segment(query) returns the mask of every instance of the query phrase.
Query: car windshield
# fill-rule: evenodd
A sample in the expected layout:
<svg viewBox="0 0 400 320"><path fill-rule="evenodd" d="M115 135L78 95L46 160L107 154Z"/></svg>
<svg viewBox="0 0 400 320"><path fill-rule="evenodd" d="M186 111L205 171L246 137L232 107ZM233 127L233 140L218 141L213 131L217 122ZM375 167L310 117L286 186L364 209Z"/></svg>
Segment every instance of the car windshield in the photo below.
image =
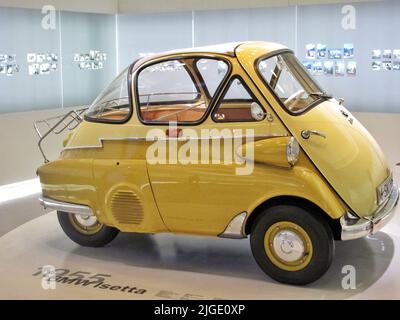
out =
<svg viewBox="0 0 400 320"><path fill-rule="evenodd" d="M323 99L328 99L332 97L325 93L315 81L311 77L308 72L292 53L287 52L280 54L261 60L258 65L259 72L264 80L274 91L288 111L292 113L301 113L313 106L316 101Z"/></svg>
<svg viewBox="0 0 400 320"><path fill-rule="evenodd" d="M106 89L102 91L92 104L86 113L85 118L94 121L113 121L118 122L125 121L129 115L130 111L128 91L128 81L127 79L129 67L126 67L111 83Z"/></svg>

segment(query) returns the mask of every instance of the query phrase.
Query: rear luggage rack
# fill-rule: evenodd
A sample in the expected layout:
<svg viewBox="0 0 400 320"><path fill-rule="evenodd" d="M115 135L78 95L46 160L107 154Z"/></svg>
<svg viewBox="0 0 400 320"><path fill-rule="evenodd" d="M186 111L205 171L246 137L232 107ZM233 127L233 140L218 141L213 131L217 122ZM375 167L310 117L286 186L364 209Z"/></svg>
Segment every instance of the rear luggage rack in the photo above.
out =
<svg viewBox="0 0 400 320"><path fill-rule="evenodd" d="M49 162L44 152L42 147L42 143L47 136L51 133L57 135L61 133L66 130L66 129L70 131L76 128L83 120L83 114L89 107L83 107L71 111L66 114L55 116L40 120L34 122L34 126L35 130L39 137L38 146L41 153L44 159L45 163ZM41 131L40 127L44 127Z"/></svg>

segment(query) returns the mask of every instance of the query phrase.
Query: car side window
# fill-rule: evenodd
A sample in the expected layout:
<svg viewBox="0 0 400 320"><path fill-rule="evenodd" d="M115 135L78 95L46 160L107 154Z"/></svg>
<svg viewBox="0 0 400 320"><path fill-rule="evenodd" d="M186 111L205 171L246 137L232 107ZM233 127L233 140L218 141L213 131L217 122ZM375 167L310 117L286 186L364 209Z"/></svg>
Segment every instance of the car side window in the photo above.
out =
<svg viewBox="0 0 400 320"><path fill-rule="evenodd" d="M199 59L196 63L196 67L203 79L205 85L207 89L209 96L214 96L215 92L217 91L218 87L224 78L227 73L228 69L228 65L224 61L213 59Z"/></svg>
<svg viewBox="0 0 400 320"><path fill-rule="evenodd" d="M128 93L128 83L127 76L128 78L129 67L127 67L118 77L114 79L108 87L103 91L99 95L88 109L85 115L85 120L96 122L119 123L125 122L130 116L131 110Z"/></svg>
<svg viewBox="0 0 400 320"><path fill-rule="evenodd" d="M218 105L215 109L212 116L213 120L217 122L239 122L260 121L264 119L266 114L265 110L259 102L254 96L241 78L237 77L232 77L224 94Z"/></svg>
<svg viewBox="0 0 400 320"><path fill-rule="evenodd" d="M179 123L192 123L200 121L205 115L209 106L211 100L216 91L228 72L228 66L226 62L209 58L187 58L185 59L177 59L165 61L150 65L140 71L137 78L137 96L139 116L142 121L148 123L167 123L171 121ZM205 72L207 76L207 84L203 78ZM219 63L225 64L225 68L219 67ZM202 70L202 75L198 69Z"/></svg>

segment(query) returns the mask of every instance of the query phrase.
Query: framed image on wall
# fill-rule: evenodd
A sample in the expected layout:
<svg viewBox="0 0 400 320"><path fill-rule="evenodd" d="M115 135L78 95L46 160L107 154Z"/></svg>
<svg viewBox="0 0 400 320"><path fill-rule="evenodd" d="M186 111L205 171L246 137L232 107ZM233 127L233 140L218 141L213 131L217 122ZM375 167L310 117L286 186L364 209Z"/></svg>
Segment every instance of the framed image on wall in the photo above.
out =
<svg viewBox="0 0 400 320"><path fill-rule="evenodd" d="M313 63L310 61L303 61L303 65L311 74L312 72Z"/></svg>
<svg viewBox="0 0 400 320"><path fill-rule="evenodd" d="M34 64L30 64L28 67L28 74L31 75L39 75L40 73L40 65L36 63Z"/></svg>
<svg viewBox="0 0 400 320"><path fill-rule="evenodd" d="M17 64L13 63L11 64L7 64L7 76L12 76L17 73L19 72L19 66Z"/></svg>
<svg viewBox="0 0 400 320"><path fill-rule="evenodd" d="M36 61L36 54L34 53L28 53L27 56L27 62L30 63L35 63Z"/></svg>
<svg viewBox="0 0 400 320"><path fill-rule="evenodd" d="M317 44L316 49L316 54L317 58L322 59L326 58L327 54L327 46L324 44Z"/></svg>
<svg viewBox="0 0 400 320"><path fill-rule="evenodd" d="M392 59L392 50L390 49L386 49L383 51L382 58L383 59Z"/></svg>
<svg viewBox="0 0 400 320"><path fill-rule="evenodd" d="M392 70L392 62L390 61L383 61L382 64L382 69L385 70L389 71Z"/></svg>
<svg viewBox="0 0 400 320"><path fill-rule="evenodd" d="M380 49L373 49L372 52L372 59L381 59L382 55L382 53Z"/></svg>
<svg viewBox="0 0 400 320"><path fill-rule="evenodd" d="M328 49L328 58L331 59L342 59L343 56L342 49L338 48L330 48L332 49Z"/></svg>
<svg viewBox="0 0 400 320"><path fill-rule="evenodd" d="M323 73L323 63L320 61L315 61L313 64L313 74L316 75L322 75Z"/></svg>
<svg viewBox="0 0 400 320"><path fill-rule="evenodd" d="M332 61L324 61L323 65L324 67L324 74L327 75L333 75L334 73L334 62Z"/></svg>
<svg viewBox="0 0 400 320"><path fill-rule="evenodd" d="M336 61L335 64L335 75L338 76L344 76L345 72L345 65L343 61Z"/></svg>
<svg viewBox="0 0 400 320"><path fill-rule="evenodd" d="M316 48L315 44L307 44L306 47L306 58L309 59L315 59L316 57Z"/></svg>
<svg viewBox="0 0 400 320"><path fill-rule="evenodd" d="M46 75L50 74L50 64L48 63L43 63L45 64L41 64L40 67L40 74L42 74Z"/></svg>
<svg viewBox="0 0 400 320"><path fill-rule="evenodd" d="M371 66L373 71L377 71L381 70L382 63L380 62L382 61L373 61Z"/></svg>
<svg viewBox="0 0 400 320"><path fill-rule="evenodd" d="M346 67L346 72L348 75L352 75L352 76L356 75L357 69L356 71L357 67L357 63L354 61L348 61Z"/></svg>
<svg viewBox="0 0 400 320"><path fill-rule="evenodd" d="M343 53L343 57L347 59L352 59L354 56L354 45L352 44L344 44Z"/></svg>

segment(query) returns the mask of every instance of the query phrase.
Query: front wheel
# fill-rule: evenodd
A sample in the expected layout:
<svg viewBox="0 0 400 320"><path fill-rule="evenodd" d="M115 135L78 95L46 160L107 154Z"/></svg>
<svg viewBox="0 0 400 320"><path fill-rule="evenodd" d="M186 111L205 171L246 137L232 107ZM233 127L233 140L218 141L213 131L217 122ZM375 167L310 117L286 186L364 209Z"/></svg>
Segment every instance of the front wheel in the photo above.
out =
<svg viewBox="0 0 400 320"><path fill-rule="evenodd" d="M104 246L113 240L119 232L117 228L110 227L100 223L95 216L83 216L65 212L59 211L57 213L58 220L65 234L73 241L83 246L92 247L100 247Z"/></svg>
<svg viewBox="0 0 400 320"><path fill-rule="evenodd" d="M251 247L255 259L263 271L272 278L280 282L297 285L304 285L313 282L322 276L328 269L332 261L334 253L334 242L332 232L327 222L302 208L288 205L279 205L265 210L255 222L252 228L250 239Z"/></svg>

